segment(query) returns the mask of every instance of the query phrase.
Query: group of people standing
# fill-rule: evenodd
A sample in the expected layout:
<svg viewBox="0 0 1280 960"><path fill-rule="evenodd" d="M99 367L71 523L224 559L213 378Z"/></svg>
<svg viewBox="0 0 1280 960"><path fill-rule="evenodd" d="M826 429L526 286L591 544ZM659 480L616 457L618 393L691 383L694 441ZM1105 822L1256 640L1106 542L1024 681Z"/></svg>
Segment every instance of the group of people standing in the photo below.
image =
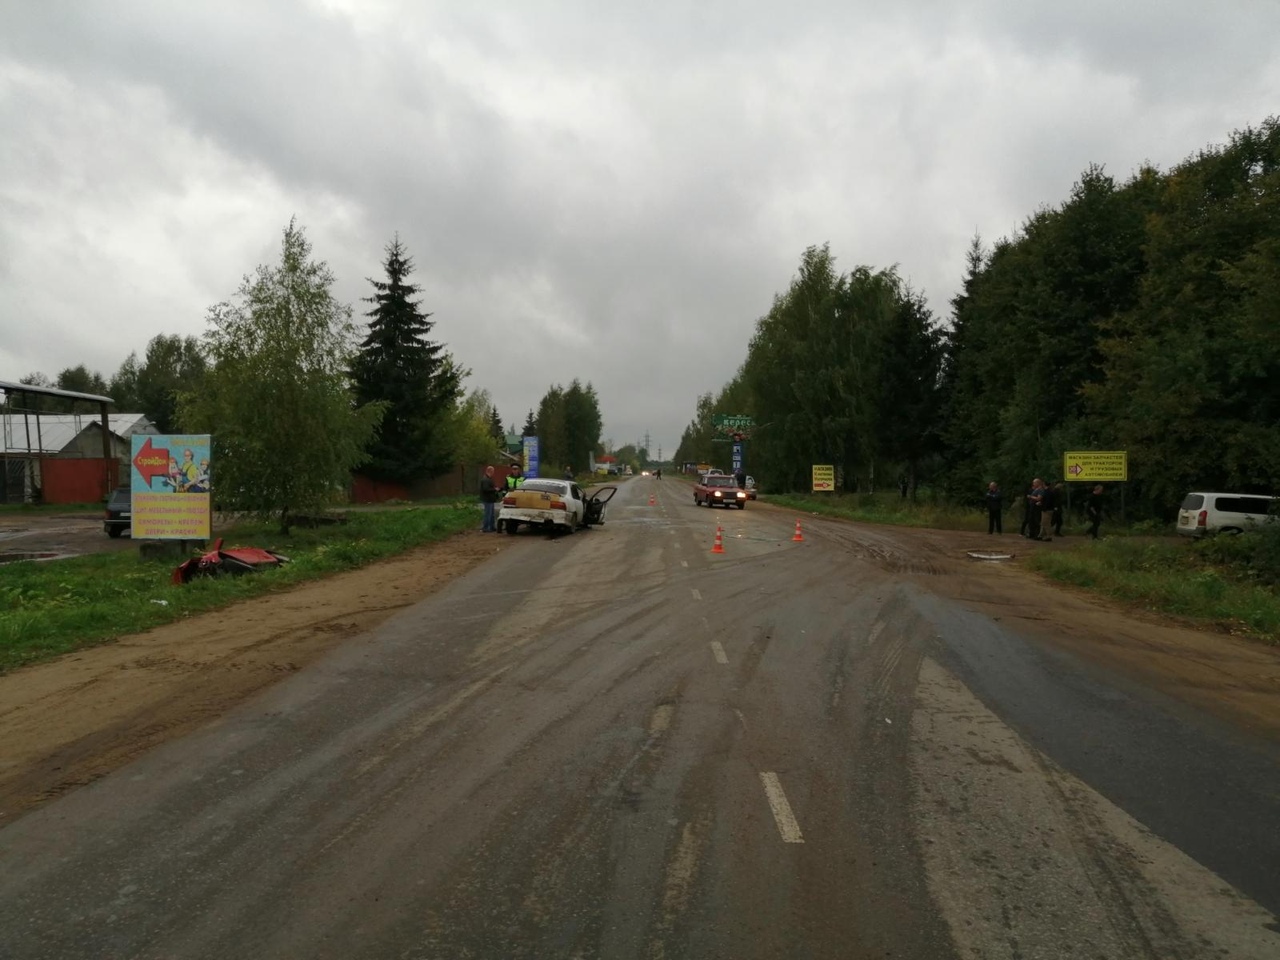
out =
<svg viewBox="0 0 1280 960"><path fill-rule="evenodd" d="M1053 536L1061 537L1066 499L1064 484L1060 482L1050 486L1037 476L1023 499L1024 511L1019 535L1035 540L1050 541ZM989 521L989 535L1002 533L1002 515L1004 499L997 483L993 480L988 486L985 497ZM1087 498L1085 512L1090 525L1086 535L1098 540L1103 507L1104 487L1097 483Z"/></svg>

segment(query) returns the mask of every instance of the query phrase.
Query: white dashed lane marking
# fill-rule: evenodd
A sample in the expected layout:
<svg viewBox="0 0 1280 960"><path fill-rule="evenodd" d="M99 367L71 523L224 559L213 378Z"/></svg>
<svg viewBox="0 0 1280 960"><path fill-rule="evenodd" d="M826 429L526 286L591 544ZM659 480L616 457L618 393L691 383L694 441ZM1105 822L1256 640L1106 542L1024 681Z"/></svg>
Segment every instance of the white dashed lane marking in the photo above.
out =
<svg viewBox="0 0 1280 960"><path fill-rule="evenodd" d="M701 601L703 599L700 591L696 588L691 588L693 599Z"/></svg>
<svg viewBox="0 0 1280 960"><path fill-rule="evenodd" d="M770 807L782 840L788 843L804 843L799 826L776 773L765 770L759 774Z"/></svg>
<svg viewBox="0 0 1280 960"><path fill-rule="evenodd" d="M728 659L725 651L722 645L719 641L711 641L710 644L714 657L718 663L728 665Z"/></svg>

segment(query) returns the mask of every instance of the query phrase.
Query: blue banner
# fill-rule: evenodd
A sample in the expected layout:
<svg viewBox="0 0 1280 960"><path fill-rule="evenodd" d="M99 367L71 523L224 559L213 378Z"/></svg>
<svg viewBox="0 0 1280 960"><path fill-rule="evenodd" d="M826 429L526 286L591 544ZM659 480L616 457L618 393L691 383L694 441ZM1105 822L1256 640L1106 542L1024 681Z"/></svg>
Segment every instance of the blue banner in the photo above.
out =
<svg viewBox="0 0 1280 960"><path fill-rule="evenodd" d="M732 446L732 467L735 474L742 471L743 467L743 443L739 442L735 442Z"/></svg>
<svg viewBox="0 0 1280 960"><path fill-rule="evenodd" d="M535 478L539 476L539 451L538 438L534 436L524 436L523 441L524 471L526 478Z"/></svg>

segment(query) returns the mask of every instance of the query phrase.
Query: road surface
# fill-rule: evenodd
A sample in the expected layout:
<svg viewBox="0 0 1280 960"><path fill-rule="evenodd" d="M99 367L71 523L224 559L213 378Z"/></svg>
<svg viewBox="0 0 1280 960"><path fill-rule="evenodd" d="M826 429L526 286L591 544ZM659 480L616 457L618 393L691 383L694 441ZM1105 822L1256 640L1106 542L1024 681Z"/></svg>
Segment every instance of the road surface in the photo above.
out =
<svg viewBox="0 0 1280 960"><path fill-rule="evenodd" d="M687 484L638 478L622 485L605 527L563 538L492 535L504 548L483 565L205 727L0 828L0 958L31 958L1268 958L1280 957L1280 752L1272 729L1197 705L1197 692L1160 689L1102 657L1081 656L1078 630L1033 616L1039 597L996 608L974 598L994 570L912 533L806 518L797 543L793 514L754 504L739 512L694 507ZM717 523L723 526L724 554L711 553Z"/></svg>

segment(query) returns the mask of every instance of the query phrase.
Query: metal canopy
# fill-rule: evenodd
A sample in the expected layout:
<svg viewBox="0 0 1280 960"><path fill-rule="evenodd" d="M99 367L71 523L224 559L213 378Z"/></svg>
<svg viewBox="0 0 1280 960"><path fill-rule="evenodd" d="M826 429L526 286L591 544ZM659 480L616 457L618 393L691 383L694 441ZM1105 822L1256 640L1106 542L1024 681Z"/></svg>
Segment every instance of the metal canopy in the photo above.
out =
<svg viewBox="0 0 1280 960"><path fill-rule="evenodd" d="M0 381L0 390L7 392L18 392L38 395L51 396L100 403L114 403L113 399L109 397L64 390L48 387L4 381Z"/></svg>

